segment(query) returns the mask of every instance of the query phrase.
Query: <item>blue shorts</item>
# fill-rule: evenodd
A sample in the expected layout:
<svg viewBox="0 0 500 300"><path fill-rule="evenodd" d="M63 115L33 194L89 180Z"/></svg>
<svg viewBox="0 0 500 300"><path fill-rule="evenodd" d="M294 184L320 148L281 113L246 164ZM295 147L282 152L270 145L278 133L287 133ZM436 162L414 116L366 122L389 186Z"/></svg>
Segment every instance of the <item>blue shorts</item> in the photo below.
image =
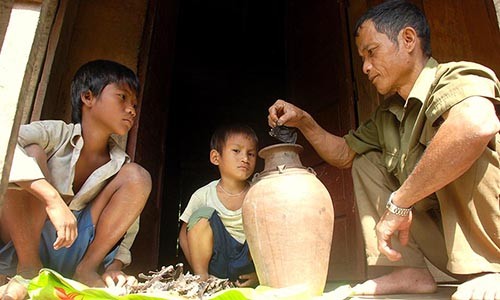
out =
<svg viewBox="0 0 500 300"><path fill-rule="evenodd" d="M90 210L91 204L80 211L72 211L77 220L78 237L70 248L62 248L58 250L54 250L53 245L57 236L56 230L48 218L42 230L39 252L41 261L44 268L48 268L56 271L68 278L72 278L77 266L82 259L95 236L95 227L92 221ZM0 274L11 276L15 275L18 261L16 251L13 245L12 240L3 246L0 241ZM109 265L113 260L119 247L117 245L104 259L104 266Z"/></svg>
<svg viewBox="0 0 500 300"><path fill-rule="evenodd" d="M246 241L242 244L232 237L227 230L214 209L210 208L202 208L191 215L189 222L189 228L201 218L208 218L213 234L214 243L212 256L209 265L209 274L213 275L219 278L228 278L233 282L237 281L239 275L255 272L255 268L251 260L248 245Z"/></svg>

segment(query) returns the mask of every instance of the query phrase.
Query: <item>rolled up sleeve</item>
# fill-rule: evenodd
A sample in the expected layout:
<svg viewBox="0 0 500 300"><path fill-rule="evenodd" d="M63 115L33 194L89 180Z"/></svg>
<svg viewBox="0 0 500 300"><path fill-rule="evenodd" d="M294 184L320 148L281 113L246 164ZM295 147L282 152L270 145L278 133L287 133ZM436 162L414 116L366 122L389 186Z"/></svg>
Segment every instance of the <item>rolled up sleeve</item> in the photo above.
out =
<svg viewBox="0 0 500 300"><path fill-rule="evenodd" d="M22 147L18 145L16 146L12 163L11 171L9 177L9 183L13 183L25 181L30 181L38 179L45 178L42 172L34 158L28 156Z"/></svg>

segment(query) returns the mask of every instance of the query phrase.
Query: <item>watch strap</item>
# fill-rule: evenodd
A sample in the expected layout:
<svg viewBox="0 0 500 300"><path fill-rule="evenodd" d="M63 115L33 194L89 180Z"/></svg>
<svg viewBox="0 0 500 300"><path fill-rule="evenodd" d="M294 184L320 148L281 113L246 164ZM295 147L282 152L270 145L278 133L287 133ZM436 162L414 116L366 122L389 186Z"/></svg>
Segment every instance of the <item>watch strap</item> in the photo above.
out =
<svg viewBox="0 0 500 300"><path fill-rule="evenodd" d="M412 207L406 208L402 208L398 206L393 203L393 199L395 192L392 192L388 200L386 205L386 209L391 213L398 216L405 217L409 215L412 209Z"/></svg>

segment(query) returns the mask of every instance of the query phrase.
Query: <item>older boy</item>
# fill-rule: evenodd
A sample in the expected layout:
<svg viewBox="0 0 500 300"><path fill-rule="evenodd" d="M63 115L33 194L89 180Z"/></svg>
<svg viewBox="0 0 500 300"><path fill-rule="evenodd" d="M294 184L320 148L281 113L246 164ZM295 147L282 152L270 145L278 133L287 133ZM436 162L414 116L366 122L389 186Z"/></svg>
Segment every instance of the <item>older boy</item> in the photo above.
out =
<svg viewBox="0 0 500 300"><path fill-rule="evenodd" d="M126 275L120 270L131 262L130 248L138 231L139 217L151 190L151 180L148 172L140 166L130 162L128 155L119 147L111 135L125 135L131 128L135 119L139 84L137 76L128 68L113 61L97 60L83 64L73 78L71 89L73 112L73 123L69 124L62 121L40 121L21 126L7 192L0 216L0 231L3 244L0 250L0 274L10 276L18 274L26 278L34 277L42 267L47 267L90 286L120 286L135 281L134 277ZM104 266L104 272L101 277L98 272Z"/></svg>
<svg viewBox="0 0 500 300"><path fill-rule="evenodd" d="M355 30L358 52L363 61L363 71L381 95L397 94L386 99L366 123L342 138L331 134L322 129L309 114L289 103L279 100L269 108L269 126L284 125L297 127L326 162L341 168L352 167L356 199L361 217L369 270L390 270L386 275L368 280L354 288L360 294L429 293L436 291L436 284L424 261L424 255L440 268L464 280L452 299L500 299L500 211L499 206L500 184L499 135L500 123L495 110L500 102L500 84L494 72L483 66L469 62L455 62L440 64L431 57L430 34L426 18L419 8L407 1L396 0L384 2L372 8L358 21Z"/></svg>
<svg viewBox="0 0 500 300"><path fill-rule="evenodd" d="M241 209L245 195L249 188L248 178L253 174L255 168L258 143L258 139L254 131L249 126L235 124L216 129L211 139L210 162L218 167L220 174L220 179L213 181L197 190L192 196L185 210L180 218L182 222L179 238L180 244L186 258L194 273L200 275L201 280L206 280L210 274L220 278L228 278L239 286L255 286L258 282L243 229Z"/></svg>

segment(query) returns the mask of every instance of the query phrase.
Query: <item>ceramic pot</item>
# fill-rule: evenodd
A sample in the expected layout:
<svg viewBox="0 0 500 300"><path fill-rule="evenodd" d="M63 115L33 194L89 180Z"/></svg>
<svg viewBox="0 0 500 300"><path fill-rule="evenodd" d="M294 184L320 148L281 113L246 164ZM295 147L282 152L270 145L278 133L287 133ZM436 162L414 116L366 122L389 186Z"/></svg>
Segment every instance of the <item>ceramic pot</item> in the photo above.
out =
<svg viewBox="0 0 500 300"><path fill-rule="evenodd" d="M277 144L263 148L258 155L265 160L265 166L263 171L255 175L251 187L247 193L242 208L244 230L260 283L262 285L278 288L302 285L306 287L309 295L314 296L322 294L326 283L333 232L334 220L334 212L330 194L311 168L305 168L300 161L299 154L302 150L302 146L295 144Z"/></svg>

